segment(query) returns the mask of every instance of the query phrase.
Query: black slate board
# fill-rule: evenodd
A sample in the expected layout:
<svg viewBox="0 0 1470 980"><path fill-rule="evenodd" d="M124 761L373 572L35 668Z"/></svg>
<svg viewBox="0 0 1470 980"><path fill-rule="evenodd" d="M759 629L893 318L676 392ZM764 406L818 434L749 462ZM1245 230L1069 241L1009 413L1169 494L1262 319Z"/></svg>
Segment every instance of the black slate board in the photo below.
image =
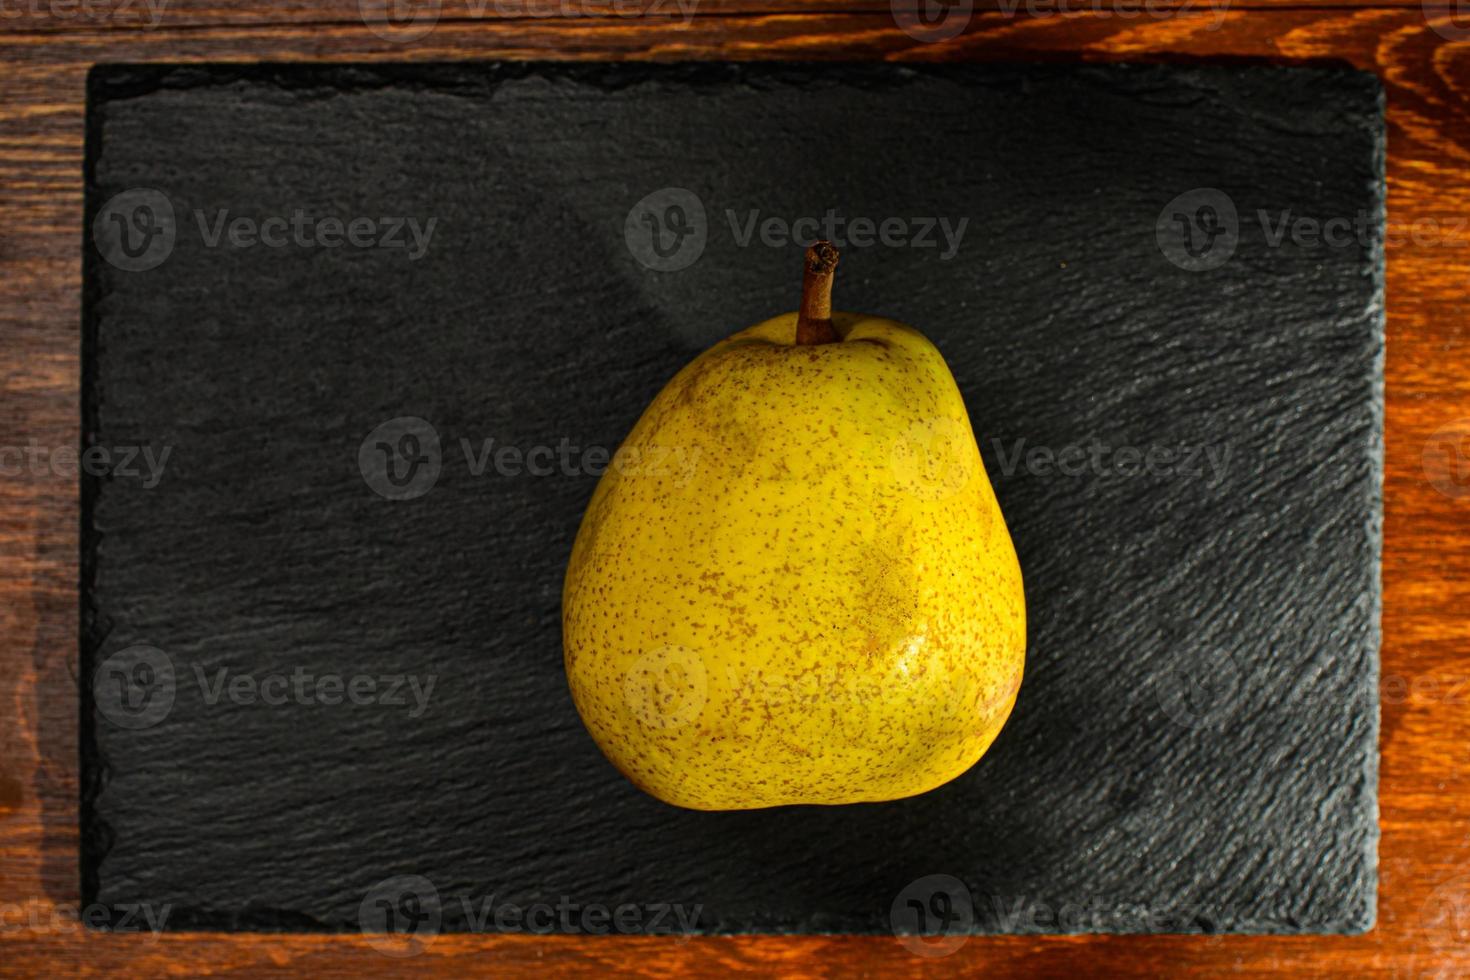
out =
<svg viewBox="0 0 1470 980"><path fill-rule="evenodd" d="M1354 71L1269 68L528 65L101 67L89 79L84 357L85 443L109 450L82 468L83 877L88 902L169 907L168 927L283 929L484 929L753 932L1360 931L1374 922L1381 449L1383 126L1378 82ZM966 399L1025 570L1031 630L1027 675L1013 718L988 756L963 778L923 797L884 805L713 814L677 811L637 792L604 761L579 723L562 677L558 601L565 560L603 458L676 368L719 336L794 306L800 247L739 240L749 219L823 217L829 212L890 223L887 244L848 243L837 306L893 316L924 329L947 356ZM253 244L218 222L292 215L436 220L426 248L345 245ZM618 919L476 914L557 901L638 909ZM957 249L923 246L925 217L969 222ZM1289 217L1359 219L1320 238L1278 224ZM381 443L424 464L390 480ZM470 460L487 438L531 457ZM681 907L693 926L651 912L660 902ZM420 712L409 684L435 684Z"/></svg>

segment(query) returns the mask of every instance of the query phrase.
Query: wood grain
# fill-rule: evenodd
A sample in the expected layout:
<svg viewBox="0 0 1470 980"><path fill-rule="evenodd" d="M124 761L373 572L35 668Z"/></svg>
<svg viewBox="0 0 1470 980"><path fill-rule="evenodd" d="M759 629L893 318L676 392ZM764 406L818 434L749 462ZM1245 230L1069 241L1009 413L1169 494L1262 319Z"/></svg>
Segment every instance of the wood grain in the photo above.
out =
<svg viewBox="0 0 1470 980"><path fill-rule="evenodd" d="M125 31L258 25L339 26L384 20L394 0L284 0L255 4L232 0L12 0L0 6L0 30L74 32L93 30ZM797 5L774 0L411 0L394 19L428 18L445 25L500 21L606 19L623 22L642 19L679 23L701 17L763 16L787 13L872 14L889 17L894 9L910 10L918 0L805 0ZM1377 8L1426 9L1447 13L1456 6L1451 0L1330 0L967 0L949 0L930 14L937 17L947 7L958 12L1002 12L1018 18L1069 13L1093 17L1112 15L1120 19L1151 19L1178 11Z"/></svg>
<svg viewBox="0 0 1470 980"><path fill-rule="evenodd" d="M0 478L0 694L0 970L17 975L215 973L356 975L413 968L451 975L475 972L639 973L656 976L733 971L799 976L868 974L1044 976L1155 975L1189 969L1204 973L1446 977L1470 974L1470 775L1470 495L1425 473L1426 449L1442 426L1470 422L1470 124L1470 46L1439 7L1370 5L1235 7L1219 21L1208 8L1164 17L974 15L965 34L944 43L918 43L869 2L807 2L808 13L759 13L760 6L706 3L692 19L606 17L484 18L445 15L430 34L412 44L388 41L369 30L346 0L330 3L178 4L177 16L148 31L114 22L57 24L0 12L0 448L77 444L83 85L87 68L98 61L541 58L1219 61L1231 59L1350 64L1380 74L1388 96L1390 228L1408 239L1389 248L1380 883L1379 926L1367 936L1339 938L1147 937L973 938L948 958L919 959L893 939L840 937L624 938L445 936L410 961L393 960L353 936L100 935L77 926L77 490L74 477L6 468Z"/></svg>

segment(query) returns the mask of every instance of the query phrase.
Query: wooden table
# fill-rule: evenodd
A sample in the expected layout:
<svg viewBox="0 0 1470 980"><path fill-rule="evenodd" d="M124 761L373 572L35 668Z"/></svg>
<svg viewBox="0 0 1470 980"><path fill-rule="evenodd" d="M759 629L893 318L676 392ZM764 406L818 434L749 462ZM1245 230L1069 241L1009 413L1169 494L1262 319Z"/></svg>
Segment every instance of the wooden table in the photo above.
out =
<svg viewBox="0 0 1470 980"><path fill-rule="evenodd" d="M401 31L382 21L383 0L280 0L253 4L217 0L96 0L0 0L0 448L77 445L84 81L89 65L104 61L195 61L542 58L1157 61L1268 61L1287 64L1349 64L1379 74L1387 92L1389 211L1380 899L1376 930L1360 937L976 937L947 958L918 958L890 937L603 938L441 935L413 961L388 960L361 938L312 935L103 934L78 925L77 480L0 455L0 704L0 972L128 974L295 973L348 976L409 968L453 976L471 972L777 972L785 975L972 974L1032 976L1161 975L1175 972L1422 977L1470 975L1470 726L1470 483L1455 481L1442 463L1459 451L1469 478L1470 380L1470 15L1455 20L1451 4L1364 0L1151 0L979 0L973 13L951 12L964 32L944 41L917 39L898 27L886 0L681 0L554 0L419 0L417 27Z"/></svg>

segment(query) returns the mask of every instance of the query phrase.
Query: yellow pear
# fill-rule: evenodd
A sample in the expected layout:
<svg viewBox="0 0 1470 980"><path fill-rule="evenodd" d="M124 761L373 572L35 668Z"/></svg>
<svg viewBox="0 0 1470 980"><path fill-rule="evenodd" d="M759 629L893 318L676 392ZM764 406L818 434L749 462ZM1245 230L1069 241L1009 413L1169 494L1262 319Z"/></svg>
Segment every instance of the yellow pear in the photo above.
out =
<svg viewBox="0 0 1470 980"><path fill-rule="evenodd" d="M836 250L825 241L808 250L801 309L745 329L710 348L679 372L646 409L599 482L577 536L563 587L564 663L576 708L600 749L634 784L667 803L706 811L892 800L925 792L963 774L984 754L1010 714L1020 686L1025 650L1025 609L1020 568L956 384L939 351L916 329L890 319L830 311Z"/></svg>

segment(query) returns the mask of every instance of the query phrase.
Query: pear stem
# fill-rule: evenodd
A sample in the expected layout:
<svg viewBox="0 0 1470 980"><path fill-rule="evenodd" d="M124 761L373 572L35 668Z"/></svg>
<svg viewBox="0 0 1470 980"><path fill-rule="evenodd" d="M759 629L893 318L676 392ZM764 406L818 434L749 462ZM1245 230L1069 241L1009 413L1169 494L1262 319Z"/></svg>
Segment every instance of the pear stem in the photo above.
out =
<svg viewBox="0 0 1470 980"><path fill-rule="evenodd" d="M796 326L795 345L812 345L836 342L840 339L831 321L831 298L834 276L839 254L831 242L823 240L814 243L806 252L801 302Z"/></svg>

